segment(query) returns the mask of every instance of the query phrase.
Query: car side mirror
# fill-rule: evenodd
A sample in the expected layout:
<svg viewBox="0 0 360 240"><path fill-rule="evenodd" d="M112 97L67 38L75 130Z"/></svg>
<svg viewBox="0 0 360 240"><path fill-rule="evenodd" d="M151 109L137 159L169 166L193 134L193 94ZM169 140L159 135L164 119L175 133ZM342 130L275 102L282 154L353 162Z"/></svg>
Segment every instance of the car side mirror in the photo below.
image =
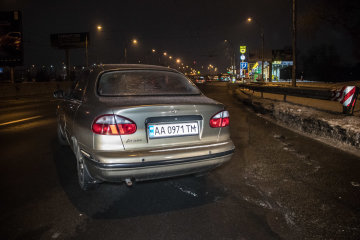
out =
<svg viewBox="0 0 360 240"><path fill-rule="evenodd" d="M53 94L54 98L60 99L63 99L64 97L64 91L62 90L56 90L56 92L55 90Z"/></svg>

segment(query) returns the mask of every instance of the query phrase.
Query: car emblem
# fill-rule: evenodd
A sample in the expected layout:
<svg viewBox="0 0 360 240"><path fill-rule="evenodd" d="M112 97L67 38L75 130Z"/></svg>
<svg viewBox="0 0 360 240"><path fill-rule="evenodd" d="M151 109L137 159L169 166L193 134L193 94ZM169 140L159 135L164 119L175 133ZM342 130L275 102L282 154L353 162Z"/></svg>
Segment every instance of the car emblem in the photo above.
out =
<svg viewBox="0 0 360 240"><path fill-rule="evenodd" d="M179 111L175 109L174 109L173 108L170 112L174 114L175 114Z"/></svg>

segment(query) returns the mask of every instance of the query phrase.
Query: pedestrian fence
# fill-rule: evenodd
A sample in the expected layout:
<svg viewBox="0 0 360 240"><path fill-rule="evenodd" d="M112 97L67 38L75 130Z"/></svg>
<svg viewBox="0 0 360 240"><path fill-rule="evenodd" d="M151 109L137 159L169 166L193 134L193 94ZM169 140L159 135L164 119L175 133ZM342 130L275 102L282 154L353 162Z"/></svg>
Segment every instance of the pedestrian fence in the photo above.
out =
<svg viewBox="0 0 360 240"><path fill-rule="evenodd" d="M358 97L359 93L359 87L355 86L344 86L343 88L334 90L328 89L311 88L303 87L291 87L273 86L269 86L257 84L251 83L253 84L239 84L238 86L243 89L248 89L254 92L260 92L262 98L264 93L268 93L284 95L283 100L286 101L286 96L292 96L308 98L317 99L323 100L336 101L340 102L343 106L343 113L348 115L352 115L355 107L356 101Z"/></svg>

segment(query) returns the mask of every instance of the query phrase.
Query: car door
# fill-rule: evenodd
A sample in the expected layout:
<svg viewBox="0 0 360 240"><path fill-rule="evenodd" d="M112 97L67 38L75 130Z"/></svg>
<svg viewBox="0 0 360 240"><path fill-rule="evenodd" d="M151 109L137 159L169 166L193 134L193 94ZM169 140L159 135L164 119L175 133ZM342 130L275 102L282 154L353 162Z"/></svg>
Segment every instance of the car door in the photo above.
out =
<svg viewBox="0 0 360 240"><path fill-rule="evenodd" d="M69 140L71 139L71 138L74 134L74 120L76 116L76 113L82 103L85 90L87 82L87 79L83 73L77 80L74 85L75 85L73 89L72 89L67 97L67 99L64 103L64 118L65 124L64 128Z"/></svg>

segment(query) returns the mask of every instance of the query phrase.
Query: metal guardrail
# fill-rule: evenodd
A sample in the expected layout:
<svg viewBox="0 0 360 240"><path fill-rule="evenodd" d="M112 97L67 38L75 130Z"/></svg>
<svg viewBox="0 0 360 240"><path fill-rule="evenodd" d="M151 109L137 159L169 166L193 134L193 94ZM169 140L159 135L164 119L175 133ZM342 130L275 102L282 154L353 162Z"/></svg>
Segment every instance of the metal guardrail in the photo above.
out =
<svg viewBox="0 0 360 240"><path fill-rule="evenodd" d="M244 88L255 91L264 93L262 92L285 95L284 100L286 100L286 95L293 96L301 97L318 99L325 100L330 100L333 96L333 91L332 91L328 89L320 89L308 88L290 87L272 86L268 86L253 84L239 84L239 88Z"/></svg>
<svg viewBox="0 0 360 240"><path fill-rule="evenodd" d="M238 87L247 89L258 92L261 92L261 97L263 97L263 92L268 93L279 94L284 95L284 101L286 101L286 95L306 98L318 99L323 100L333 100L335 94L335 90L315 88L301 87L302 88L296 87L291 87L273 86L269 86L257 84L238 84ZM358 87L354 97L354 98L349 106L343 106L343 114L352 114L355 107L356 100L358 97Z"/></svg>

